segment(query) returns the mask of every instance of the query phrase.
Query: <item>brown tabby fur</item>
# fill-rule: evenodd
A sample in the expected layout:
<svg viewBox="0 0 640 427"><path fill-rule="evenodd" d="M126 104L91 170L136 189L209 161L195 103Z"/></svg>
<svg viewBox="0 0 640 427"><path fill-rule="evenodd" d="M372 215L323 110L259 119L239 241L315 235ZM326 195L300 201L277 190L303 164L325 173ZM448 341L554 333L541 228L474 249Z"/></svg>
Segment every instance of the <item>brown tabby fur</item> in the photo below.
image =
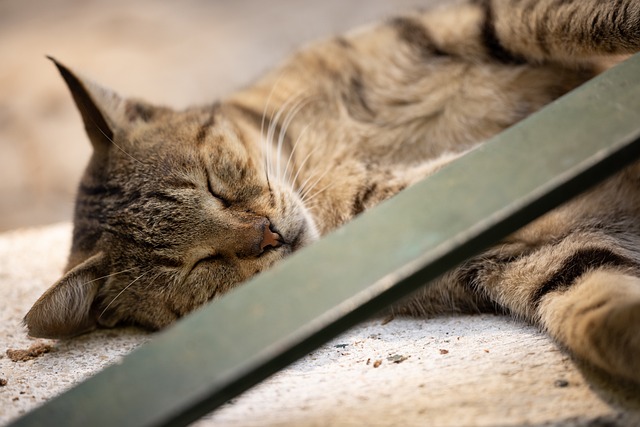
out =
<svg viewBox="0 0 640 427"><path fill-rule="evenodd" d="M449 3L446 7L406 16L307 47L253 85L216 104L176 111L117 96L57 65L73 94L95 151L78 190L72 250L65 275L42 296L24 318L31 336L68 337L97 328L134 323L153 329L161 328L422 178L592 77L596 72L596 57L640 51L640 2L635 0L469 0ZM538 220L438 280L437 284L394 310L423 316L449 311L505 310L538 325L574 354L618 376L640 382L640 214L639 165L633 165L581 197Z"/></svg>

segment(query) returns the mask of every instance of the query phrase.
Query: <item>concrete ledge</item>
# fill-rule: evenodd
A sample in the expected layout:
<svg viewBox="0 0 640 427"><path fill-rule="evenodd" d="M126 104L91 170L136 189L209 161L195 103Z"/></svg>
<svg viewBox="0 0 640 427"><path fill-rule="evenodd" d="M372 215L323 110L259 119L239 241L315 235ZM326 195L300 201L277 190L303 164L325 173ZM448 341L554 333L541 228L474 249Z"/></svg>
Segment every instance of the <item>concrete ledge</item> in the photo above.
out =
<svg viewBox="0 0 640 427"><path fill-rule="evenodd" d="M544 425L592 426L597 425L640 425L640 390L637 386L616 382L575 363L535 329L501 316L463 316L428 320L396 318L387 323L381 319L373 319L353 329L197 423L199 426L439 425L445 426ZM20 230L0 235L0 380L6 380L6 385L0 385L0 424L5 424L120 358L153 336L134 329L100 331L69 341L35 340L27 338L21 324L21 318L38 296L58 278L68 252L71 230L69 223L38 229ZM25 362L14 362L6 353L7 349L25 350L40 342L53 350Z"/></svg>

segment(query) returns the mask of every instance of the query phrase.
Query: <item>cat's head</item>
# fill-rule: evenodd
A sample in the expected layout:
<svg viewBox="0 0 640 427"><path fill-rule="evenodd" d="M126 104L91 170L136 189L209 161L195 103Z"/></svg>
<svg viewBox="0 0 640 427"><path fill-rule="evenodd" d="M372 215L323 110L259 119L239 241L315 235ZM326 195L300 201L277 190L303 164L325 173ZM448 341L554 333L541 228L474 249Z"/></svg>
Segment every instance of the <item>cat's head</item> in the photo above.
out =
<svg viewBox="0 0 640 427"><path fill-rule="evenodd" d="M259 133L233 118L222 104L177 111L118 96L78 76L60 64L56 63L74 98L93 146L93 153L78 190L75 212L72 249L65 275L41 296L24 318L30 335L41 337L69 337L102 326L109 327L119 324L135 324L156 330L164 326L266 268L318 237L313 221L294 191L288 186L268 177Z"/></svg>

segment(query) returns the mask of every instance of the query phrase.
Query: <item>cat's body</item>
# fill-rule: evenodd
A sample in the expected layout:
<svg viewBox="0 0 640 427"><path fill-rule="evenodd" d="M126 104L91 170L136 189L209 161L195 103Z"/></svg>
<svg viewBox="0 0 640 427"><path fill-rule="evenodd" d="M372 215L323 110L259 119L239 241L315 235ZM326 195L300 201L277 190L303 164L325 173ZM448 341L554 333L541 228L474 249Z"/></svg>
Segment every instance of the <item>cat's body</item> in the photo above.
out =
<svg viewBox="0 0 640 427"><path fill-rule="evenodd" d="M469 0L395 20L307 47L258 82L219 103L178 112L119 97L84 80L58 65L76 100L95 151L80 187L76 211L73 246L66 275L41 297L24 319L32 336L68 337L98 327L130 322L157 330L427 175L595 75L594 57L640 51L640 2L635 0ZM640 226L636 219L640 212L639 169L634 165L572 202L548 214L438 280L436 284L394 310L427 316L446 311L501 309L540 325L573 353L617 375L640 381Z"/></svg>

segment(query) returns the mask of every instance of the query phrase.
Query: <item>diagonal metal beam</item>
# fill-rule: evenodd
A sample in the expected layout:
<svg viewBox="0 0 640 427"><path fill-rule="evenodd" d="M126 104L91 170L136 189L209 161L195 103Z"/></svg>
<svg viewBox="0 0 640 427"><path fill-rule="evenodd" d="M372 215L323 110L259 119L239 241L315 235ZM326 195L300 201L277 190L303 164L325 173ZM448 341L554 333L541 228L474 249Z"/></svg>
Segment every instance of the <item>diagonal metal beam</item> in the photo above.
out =
<svg viewBox="0 0 640 427"><path fill-rule="evenodd" d="M300 253L183 320L125 358L121 364L110 367L15 422L14 426L184 425L209 412L346 329L411 292L487 246L640 157L640 56L636 56L500 135L431 178L407 190Z"/></svg>

